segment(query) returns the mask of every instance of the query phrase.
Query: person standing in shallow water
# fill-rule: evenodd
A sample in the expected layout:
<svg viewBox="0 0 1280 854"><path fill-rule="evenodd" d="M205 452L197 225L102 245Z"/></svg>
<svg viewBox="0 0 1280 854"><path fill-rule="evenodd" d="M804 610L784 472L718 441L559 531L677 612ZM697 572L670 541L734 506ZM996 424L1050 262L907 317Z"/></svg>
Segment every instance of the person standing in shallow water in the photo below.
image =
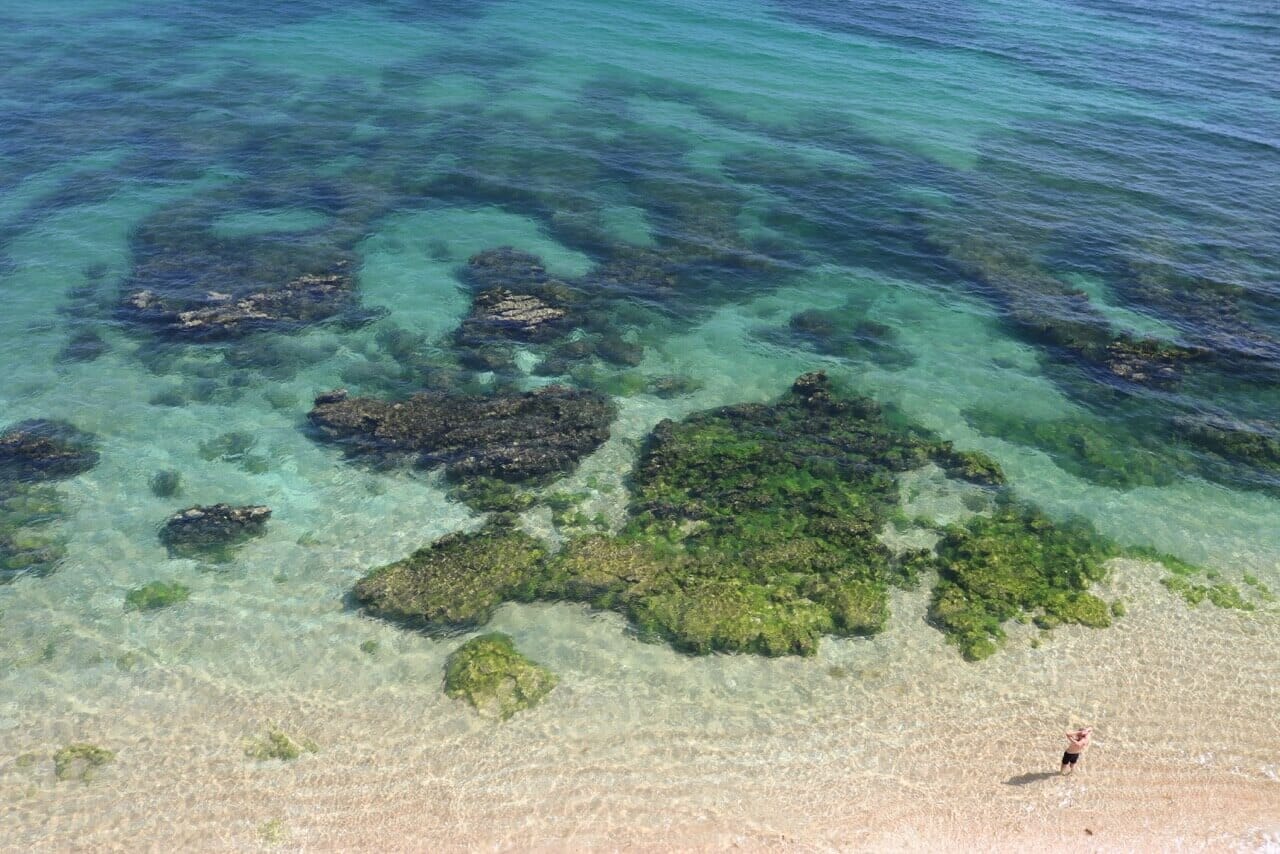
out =
<svg viewBox="0 0 1280 854"><path fill-rule="evenodd" d="M1063 755L1060 772L1063 776L1071 774L1082 755L1090 745L1093 728L1089 725L1066 733L1069 744Z"/></svg>

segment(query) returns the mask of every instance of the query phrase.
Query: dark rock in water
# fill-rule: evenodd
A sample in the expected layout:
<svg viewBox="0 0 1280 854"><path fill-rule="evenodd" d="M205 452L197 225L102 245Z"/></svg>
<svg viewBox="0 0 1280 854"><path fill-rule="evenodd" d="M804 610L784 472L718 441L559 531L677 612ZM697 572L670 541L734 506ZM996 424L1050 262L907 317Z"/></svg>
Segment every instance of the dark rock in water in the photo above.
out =
<svg viewBox="0 0 1280 854"><path fill-rule="evenodd" d="M484 250L471 257L463 274L463 278L474 290L481 291L499 288L522 290L541 285L548 281L548 274L540 258L532 254L507 246Z"/></svg>
<svg viewBox="0 0 1280 854"><path fill-rule="evenodd" d="M564 309L556 306L533 294L515 292L506 288L494 288L480 292L474 299L471 313L464 321L460 334L465 339L486 335L504 337L525 341L546 340L561 333L567 313Z"/></svg>
<svg viewBox="0 0 1280 854"><path fill-rule="evenodd" d="M217 560L229 559L231 550L248 540L263 534L272 510L265 506L236 506L218 504L209 506L196 506L179 511L166 521L160 532L160 541L168 547L171 556L202 558Z"/></svg>
<svg viewBox="0 0 1280 854"><path fill-rule="evenodd" d="M181 493L181 473L176 470L161 470L152 475L149 482L150 488L153 494L158 497L173 497Z"/></svg>
<svg viewBox="0 0 1280 854"><path fill-rule="evenodd" d="M499 372L512 370L516 365L514 356L507 348L490 346L481 346L472 348L464 348L459 351L458 356L460 364L469 369L480 372Z"/></svg>
<svg viewBox="0 0 1280 854"><path fill-rule="evenodd" d="M508 481L534 480L567 472L606 440L616 409L605 395L553 386L533 392L481 396L426 392L395 402L346 396L344 392L329 392L317 397L309 418L317 433L326 440L343 443L358 453L414 453L424 466L445 465L450 477L486 476Z"/></svg>
<svg viewBox="0 0 1280 854"><path fill-rule="evenodd" d="M58 357L60 362L89 362L95 360L107 352L109 348L107 344L96 329L87 328L76 331L72 336L67 345L63 348Z"/></svg>
<svg viewBox="0 0 1280 854"><path fill-rule="evenodd" d="M99 457L94 436L65 422L45 419L33 419L14 424L0 435L0 480L11 479L26 481L40 481L68 478L90 470L97 464Z"/></svg>
<svg viewBox="0 0 1280 854"><path fill-rule="evenodd" d="M342 269L324 274L305 274L289 281L280 288L259 291L237 298L226 292L210 291L197 300L172 299L150 290L134 291L125 300L124 311L134 319L156 327L173 336L193 340L211 340L233 338L266 329L290 328L331 319L355 309L355 287L351 276Z"/></svg>
<svg viewBox="0 0 1280 854"><path fill-rule="evenodd" d="M602 359L613 364L631 367L638 366L644 359L644 347L640 344L630 342L616 335L608 335L601 338L595 345L595 352Z"/></svg>
<svg viewBox="0 0 1280 854"><path fill-rule="evenodd" d="M761 333L762 337L786 344L801 343L819 353L858 360L865 359L887 370L899 370L914 364L915 355L899 344L897 332L890 326L867 319L854 305L848 305L840 309L829 311L810 309L791 315L785 336L766 329Z"/></svg>
<svg viewBox="0 0 1280 854"><path fill-rule="evenodd" d="M702 383L695 379L677 375L667 375L654 378L651 383L651 393L660 398L667 399L688 395L702 388Z"/></svg>
<svg viewBox="0 0 1280 854"><path fill-rule="evenodd" d="M1226 459L1242 462L1273 474L1280 474L1280 423L1257 420L1241 421L1219 418L1196 418L1182 417L1173 420L1173 426L1177 435L1201 451L1206 451Z"/></svg>

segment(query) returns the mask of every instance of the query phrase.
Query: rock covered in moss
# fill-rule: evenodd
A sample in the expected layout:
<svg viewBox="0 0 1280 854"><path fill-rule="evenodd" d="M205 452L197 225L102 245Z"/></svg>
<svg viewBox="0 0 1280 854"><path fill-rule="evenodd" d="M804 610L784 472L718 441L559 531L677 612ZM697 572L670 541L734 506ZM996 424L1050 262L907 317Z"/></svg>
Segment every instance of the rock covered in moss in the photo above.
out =
<svg viewBox="0 0 1280 854"><path fill-rule="evenodd" d="M0 480L15 480L28 482L56 480L72 477L92 469L99 460L95 437L66 422L48 419L32 419L13 424L0 435Z"/></svg>
<svg viewBox="0 0 1280 854"><path fill-rule="evenodd" d="M320 438L341 443L358 453L413 453L424 466L444 465L449 476L456 478L483 476L509 481L530 481L568 472L585 456L598 448L609 436L609 426L617 412L613 403L602 394L552 386L532 392L482 395L424 392L398 402L348 396L343 390L318 396L309 418Z"/></svg>
<svg viewBox="0 0 1280 854"><path fill-rule="evenodd" d="M622 611L643 633L695 654L725 651L777 655L814 653L823 634L866 635L882 630L888 617L887 587L914 582L917 560L896 558L877 536L899 502L895 474L954 453L950 445L919 429L892 426L872 400L836 395L824 374L799 377L790 393L775 404L732 406L657 425L637 466L629 522L619 535L576 538L550 557L537 541L497 519L477 533L453 535L361 580L355 595L375 612L446 628L482 623L497 604L506 599L567 599Z"/></svg>
<svg viewBox="0 0 1280 854"><path fill-rule="evenodd" d="M991 517L979 516L964 524L948 526L939 544L937 563L940 577L930 605L929 618L968 659L977 660L991 655L1005 636L1002 624L1020 614L1032 614L1045 629L1066 622L1101 628L1109 625L1112 617L1106 603L1088 592L1089 585L1106 577L1106 561L1120 553L1117 548L1080 519L1056 525L1032 506L1005 504Z"/></svg>
<svg viewBox="0 0 1280 854"><path fill-rule="evenodd" d="M114 761L116 755L113 751L88 743L72 743L61 748L53 755L55 775L59 781L71 780L90 781L100 768Z"/></svg>
<svg viewBox="0 0 1280 854"><path fill-rule="evenodd" d="M354 588L354 596L371 613L398 620L422 623L429 629L454 630L486 623L494 609L506 599L528 598L532 582L547 552L541 542L515 528L506 519L493 519L477 532L451 534L401 560L373 571L361 579Z"/></svg>
<svg viewBox="0 0 1280 854"><path fill-rule="evenodd" d="M264 534L271 511L267 506L236 506L218 504L207 506L195 506L176 512L166 521L160 532L160 540L169 550L171 556L178 557L209 558L216 560L227 559L235 547Z"/></svg>
<svg viewBox="0 0 1280 854"><path fill-rule="evenodd" d="M465 700L482 714L503 720L538 703L556 686L558 679L549 669L535 663L520 653L509 636L502 633L489 633L472 639L453 652L446 662L445 693L452 698Z"/></svg>
<svg viewBox="0 0 1280 854"><path fill-rule="evenodd" d="M125 610L149 611L167 607L187 601L190 596L190 588L180 583L172 582L155 581L131 590L125 595Z"/></svg>
<svg viewBox="0 0 1280 854"><path fill-rule="evenodd" d="M25 575L46 576L55 571L65 554L65 545L55 525L66 514L59 492L52 485L0 481L0 584L9 583Z"/></svg>

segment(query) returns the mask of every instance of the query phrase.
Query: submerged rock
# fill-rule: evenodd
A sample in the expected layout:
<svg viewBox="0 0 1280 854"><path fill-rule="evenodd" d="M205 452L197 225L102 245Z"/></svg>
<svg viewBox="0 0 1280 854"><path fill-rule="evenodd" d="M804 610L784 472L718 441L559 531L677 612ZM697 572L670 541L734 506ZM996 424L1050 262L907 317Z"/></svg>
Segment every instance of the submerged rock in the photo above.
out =
<svg viewBox="0 0 1280 854"><path fill-rule="evenodd" d="M479 292L474 299L470 315L465 319L459 333L460 339L467 341L492 337L503 337L523 341L546 340L562 333L567 311L531 293L521 293L500 287Z"/></svg>
<svg viewBox="0 0 1280 854"><path fill-rule="evenodd" d="M129 591L125 598L125 609L141 611L155 610L182 603L189 599L191 590L187 586L177 582L169 583L157 580Z"/></svg>
<svg viewBox="0 0 1280 854"><path fill-rule="evenodd" d="M99 460L95 437L66 422L46 419L33 419L16 423L0 434L0 480L41 481L69 478L92 469Z"/></svg>
<svg viewBox="0 0 1280 854"><path fill-rule="evenodd" d="M395 402L349 396L342 390L320 394L308 418L320 437L343 444L358 453L415 453L423 466L445 465L448 475L457 478L484 476L509 481L529 481L567 472L606 440L617 409L605 395L553 386L533 392L483 396L426 392Z"/></svg>
<svg viewBox="0 0 1280 854"><path fill-rule="evenodd" d="M966 524L948 526L938 547L939 583L935 586L928 619L942 629L968 660L980 660L995 652L1004 635L1002 624L1020 614L1031 614L1043 629L1067 622L1098 628L1111 625L1109 605L1087 591L1089 585L1106 577L1105 562L1121 551L1081 519L1055 524L1030 505L1007 504L990 517L978 516Z"/></svg>
<svg viewBox="0 0 1280 854"><path fill-rule="evenodd" d="M355 308L355 291L353 279L344 271L323 274L304 274L275 289L259 291L237 298L226 292L210 291L195 301L168 298L148 289L131 293L125 300L124 308L135 320L154 326L175 337L199 340L232 338L263 330L295 327L330 319Z"/></svg>
<svg viewBox="0 0 1280 854"><path fill-rule="evenodd" d="M173 514L165 523L160 532L161 542L166 545L172 557L189 557L219 560L229 559L231 549L265 533L266 523L272 511L264 506L235 506L219 504L209 506L194 506Z"/></svg>
<svg viewBox="0 0 1280 854"><path fill-rule="evenodd" d="M540 287L550 279L541 259L537 256L509 246L504 246L484 250L472 256L463 272L463 280L478 292L500 288L519 290Z"/></svg>
<svg viewBox="0 0 1280 854"><path fill-rule="evenodd" d="M892 426L872 400L837 395L823 374L808 374L777 403L732 406L657 425L636 468L629 522L617 536L592 535L572 540L555 556L500 516L476 533L451 535L405 559L373 572L357 583L354 595L376 614L419 623L429 631L451 631L482 624L501 601L538 598L580 601L623 612L641 632L689 652L736 651L774 655L814 653L823 634L864 635L881 631L888 617L888 586L913 584L926 560L914 553L896 557L877 536L899 504L895 474L934 461L964 463L964 474L995 483L1002 477L992 460L961 453L920 428Z"/></svg>
<svg viewBox="0 0 1280 854"><path fill-rule="evenodd" d="M64 511L61 499L56 489L48 485L0 481L0 584L7 584L25 575L44 577L54 572L65 555L65 545L54 524L63 517Z"/></svg>
<svg viewBox="0 0 1280 854"><path fill-rule="evenodd" d="M483 715L503 720L540 702L558 683L557 677L548 669L535 663L517 651L511 638L503 633L489 633L472 639L453 652L446 661L445 692L449 697L464 699Z"/></svg>
<svg viewBox="0 0 1280 854"><path fill-rule="evenodd" d="M530 579L534 577L547 552L540 541L499 520L491 522L477 532L451 534L401 560L371 572L356 584L353 595L369 612L386 618L422 624L430 630L453 631L485 623L499 604L508 599L525 598Z"/></svg>

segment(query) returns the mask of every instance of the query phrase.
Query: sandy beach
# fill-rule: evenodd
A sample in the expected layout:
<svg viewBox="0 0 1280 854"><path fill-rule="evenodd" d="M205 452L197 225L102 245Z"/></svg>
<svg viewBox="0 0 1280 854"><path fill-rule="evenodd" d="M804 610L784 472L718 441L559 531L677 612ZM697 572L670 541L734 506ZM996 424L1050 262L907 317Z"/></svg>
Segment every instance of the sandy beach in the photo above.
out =
<svg viewBox="0 0 1280 854"><path fill-rule="evenodd" d="M1276 616L1188 609L1153 583L1149 564L1118 565L1112 590L1136 604L1112 630L1060 629L1037 649L1016 638L1008 651L976 666L940 650L941 636L919 622L920 594L902 595L890 631L872 643L827 641L817 659L689 658L626 638L621 620L569 606L507 606L494 621L558 669L564 680L544 706L499 725L440 695L433 661L452 644L427 640L403 662L402 681L298 692L237 690L199 673L148 666L123 678L128 687L78 699L74 713L6 722L9 751L43 756L31 769L1 764L7 850L768 850L1273 850L1280 840L1280 720L1270 713L1279 698L1272 662L1280 646ZM90 740L117 750L118 759L88 783L54 781L47 755L68 740ZM251 761L243 753L246 741L270 723L316 742L320 750L291 763ZM1097 742L1070 779L1054 774L1066 726L1082 720L1097 725Z"/></svg>

